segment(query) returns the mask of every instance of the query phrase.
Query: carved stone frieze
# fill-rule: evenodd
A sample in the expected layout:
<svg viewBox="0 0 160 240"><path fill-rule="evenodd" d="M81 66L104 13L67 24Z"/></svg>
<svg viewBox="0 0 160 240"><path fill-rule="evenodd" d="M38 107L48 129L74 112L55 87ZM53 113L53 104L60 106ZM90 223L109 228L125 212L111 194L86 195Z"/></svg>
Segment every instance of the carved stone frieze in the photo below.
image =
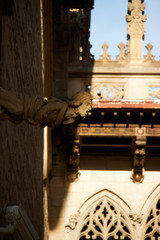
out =
<svg viewBox="0 0 160 240"><path fill-rule="evenodd" d="M78 115L85 117L87 113L91 108L91 95L86 92L79 92L73 96L72 100L64 101L51 97L47 99L41 99L37 97L32 98L28 96L20 94L18 96L16 93L7 91L0 87L0 121L7 120L15 123L19 123L24 120L28 123L34 125L40 124L43 127L47 126L52 127L57 127L62 124L67 125L73 123Z"/></svg>
<svg viewBox="0 0 160 240"><path fill-rule="evenodd" d="M124 97L124 86L123 84L119 84L103 83L92 83L92 85L91 86L87 86L89 91L92 96L93 99L100 99L105 100L109 99L110 100L119 99L123 99Z"/></svg>

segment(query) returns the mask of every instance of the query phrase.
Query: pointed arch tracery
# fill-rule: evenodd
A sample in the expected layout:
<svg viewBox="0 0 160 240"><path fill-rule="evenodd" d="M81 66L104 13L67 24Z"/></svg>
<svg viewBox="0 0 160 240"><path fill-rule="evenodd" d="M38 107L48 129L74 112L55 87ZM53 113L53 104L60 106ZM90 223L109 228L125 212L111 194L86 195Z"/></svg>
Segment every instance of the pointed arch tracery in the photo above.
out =
<svg viewBox="0 0 160 240"><path fill-rule="evenodd" d="M105 195L104 197L95 202L86 213L84 217L82 222L82 226L79 235L79 240L93 239L100 240L110 240L119 239L130 240L132 239L131 234L130 228L126 217L124 212L112 201L108 199Z"/></svg>
<svg viewBox="0 0 160 240"><path fill-rule="evenodd" d="M91 239L100 240L115 240L115 239L119 240L123 239L124 240L130 240L134 239L133 236L133 231L131 223L129 218L125 210L123 209L124 203L121 199L116 196L118 202L107 196L107 194L102 195L101 198L97 193L97 200L95 195L94 198L94 202L91 197L83 208L83 213L80 208L80 216L78 219L75 230L75 234L71 233L73 239L80 240L93 240ZM128 212L130 210L126 204L126 208L128 208ZM89 204L90 201L90 206ZM122 207L121 205L122 202Z"/></svg>
<svg viewBox="0 0 160 240"><path fill-rule="evenodd" d="M144 219L143 225L142 229L144 229L143 232L143 239L146 240L159 240L160 238L160 193L153 201L149 210L147 213L145 218Z"/></svg>

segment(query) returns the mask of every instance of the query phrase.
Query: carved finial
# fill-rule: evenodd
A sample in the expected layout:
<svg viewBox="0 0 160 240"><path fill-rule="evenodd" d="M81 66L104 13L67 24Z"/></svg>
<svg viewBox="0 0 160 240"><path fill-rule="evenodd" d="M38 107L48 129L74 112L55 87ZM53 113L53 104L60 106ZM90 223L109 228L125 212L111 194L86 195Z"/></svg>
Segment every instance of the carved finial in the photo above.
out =
<svg viewBox="0 0 160 240"><path fill-rule="evenodd" d="M125 60L125 52L124 54L125 45L121 42L118 46L119 50L120 48L120 53L116 56L116 60L121 61Z"/></svg>
<svg viewBox="0 0 160 240"><path fill-rule="evenodd" d="M150 61L148 62L154 62L155 61L155 57L151 52L151 51L153 47L150 43L145 46L147 48L148 52L144 57L144 61L146 62Z"/></svg>
<svg viewBox="0 0 160 240"><path fill-rule="evenodd" d="M143 0L132 0L132 2L129 2L128 5L128 15L126 15L126 19L128 23L128 36L130 40L130 60L142 60L142 41L144 37L145 29L145 22L147 18L147 16L142 14L144 14L145 4L141 1Z"/></svg>
<svg viewBox="0 0 160 240"><path fill-rule="evenodd" d="M106 62L107 62L111 61L111 57L107 52L107 50L109 46L108 47L107 43L104 43L102 46L102 47L104 51L102 55L100 55L100 59L99 60Z"/></svg>

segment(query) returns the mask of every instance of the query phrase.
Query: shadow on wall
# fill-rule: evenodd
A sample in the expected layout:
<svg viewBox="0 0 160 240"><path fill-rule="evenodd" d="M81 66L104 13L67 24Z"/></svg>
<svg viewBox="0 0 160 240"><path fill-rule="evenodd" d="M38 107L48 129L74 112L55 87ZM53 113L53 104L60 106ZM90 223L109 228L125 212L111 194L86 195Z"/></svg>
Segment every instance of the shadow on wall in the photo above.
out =
<svg viewBox="0 0 160 240"><path fill-rule="evenodd" d="M71 88L73 91L72 95L79 91L84 91L81 86L81 82L77 85L81 87L75 89L69 80L71 73L71 68L74 73L74 69L85 69L86 64L90 66L91 72L93 67L94 61L93 57L90 53L91 46L88 40L90 35L89 31L90 25L90 11L93 6L93 1L70 1L63 1L59 2L55 0L53 3L53 64L54 86L54 96L61 99L69 98L67 96L71 97L69 93ZM53 154L52 159L52 168L49 183L49 192L48 197L49 201L48 206L49 230L54 230L56 229L61 232L64 227L66 199L67 197L70 184L67 178L67 172L69 157L68 153L69 147L72 152L72 148L74 136L72 136L73 140L68 140L68 137L64 133L62 129L55 129L52 133L52 150ZM89 84L91 81L91 77L88 77Z"/></svg>

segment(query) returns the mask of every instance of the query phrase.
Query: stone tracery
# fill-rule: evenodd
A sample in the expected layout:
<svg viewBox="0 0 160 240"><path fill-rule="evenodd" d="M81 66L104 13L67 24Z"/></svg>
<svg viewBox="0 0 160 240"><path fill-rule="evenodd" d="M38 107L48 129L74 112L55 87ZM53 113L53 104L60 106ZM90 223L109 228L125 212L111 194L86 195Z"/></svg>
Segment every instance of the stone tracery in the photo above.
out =
<svg viewBox="0 0 160 240"><path fill-rule="evenodd" d="M131 225L129 221L129 219L124 211L113 201L105 196L104 196L98 200L91 205L87 210L85 214L81 220L81 225L77 240L78 239L81 240L91 239L102 240L111 240L118 239L131 240L133 236L132 235L130 227Z"/></svg>
<svg viewBox="0 0 160 240"><path fill-rule="evenodd" d="M144 239L147 240L159 240L160 236L160 197L153 202L155 203L153 203L146 220L145 222L144 229Z"/></svg>

